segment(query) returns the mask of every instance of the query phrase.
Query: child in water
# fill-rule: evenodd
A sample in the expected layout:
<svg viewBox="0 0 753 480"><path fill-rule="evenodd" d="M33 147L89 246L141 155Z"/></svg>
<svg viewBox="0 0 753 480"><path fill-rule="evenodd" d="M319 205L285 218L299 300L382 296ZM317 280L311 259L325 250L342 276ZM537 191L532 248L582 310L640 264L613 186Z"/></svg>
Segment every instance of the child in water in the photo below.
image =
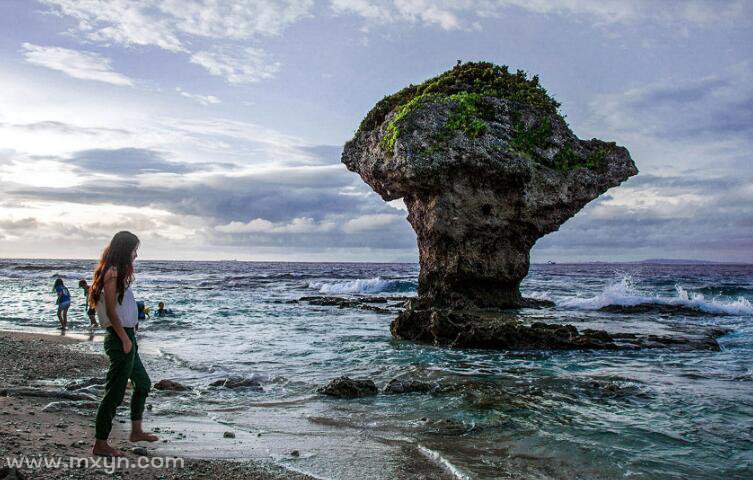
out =
<svg viewBox="0 0 753 480"><path fill-rule="evenodd" d="M57 278L54 284L54 290L57 296L56 303L58 307L57 311L57 315L61 325L60 329L67 329L67 313L70 306L71 300L70 292L64 284L63 279Z"/></svg>
<svg viewBox="0 0 753 480"><path fill-rule="evenodd" d="M96 327L98 326L95 315L96 311L95 308L91 308L88 301L89 293L89 288L90 288L85 279L81 279L78 284L80 288L84 289L85 301L85 305L86 313L90 321L90 327Z"/></svg>
<svg viewBox="0 0 753 480"><path fill-rule="evenodd" d="M164 302L159 302L158 304L158 308L155 313L155 316L158 317L172 316L174 312L170 309L166 309L165 306Z"/></svg>

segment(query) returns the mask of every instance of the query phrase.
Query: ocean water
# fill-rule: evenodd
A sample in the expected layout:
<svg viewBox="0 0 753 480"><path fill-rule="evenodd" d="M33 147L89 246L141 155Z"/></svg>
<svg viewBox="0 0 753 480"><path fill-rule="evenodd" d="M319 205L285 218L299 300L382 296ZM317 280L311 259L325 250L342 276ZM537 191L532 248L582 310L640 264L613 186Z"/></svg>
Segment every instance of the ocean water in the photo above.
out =
<svg viewBox="0 0 753 480"><path fill-rule="evenodd" d="M350 264L139 261L134 292L151 307L163 300L176 315L142 321L140 347L153 380L169 377L194 387L189 394L152 398L151 420L166 424L191 421L206 426L205 431L233 429L245 443L207 449L205 440L188 439L173 445L199 455L265 458L323 478L408 478L429 463L448 478L632 479L753 478L753 266L620 264L534 265L521 287L525 296L554 300L556 308L519 311L523 320L569 323L581 328L669 335L693 333L712 326L728 328L729 333L718 339L722 351L684 351L673 349L591 352L456 350L393 340L388 329L394 314L293 301L305 296L326 295L352 298L395 297L379 305L395 312L401 297L415 295L418 269L416 264ZM57 275L65 279L74 299L70 312L71 332L86 333L82 292L76 288L78 279L91 277L92 261L44 260L0 260L0 328L54 332L57 325L52 284ZM381 388L392 378L406 375L444 386L444 394L383 395L350 401L324 398L315 389L340 375L371 378ZM644 303L687 306L695 315L658 313L624 314L599 311L601 307ZM211 381L233 375L255 378L263 385L263 391L210 388ZM301 450L299 458L287 455L292 447Z"/></svg>

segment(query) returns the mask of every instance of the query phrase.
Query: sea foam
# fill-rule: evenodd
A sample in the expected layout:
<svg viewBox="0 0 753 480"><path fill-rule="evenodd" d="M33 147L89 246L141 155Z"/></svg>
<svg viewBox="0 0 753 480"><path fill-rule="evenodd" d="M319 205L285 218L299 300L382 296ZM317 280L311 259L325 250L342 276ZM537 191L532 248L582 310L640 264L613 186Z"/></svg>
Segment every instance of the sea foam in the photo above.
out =
<svg viewBox="0 0 753 480"><path fill-rule="evenodd" d="M573 297L561 299L556 302L558 306L586 310L596 310L610 305L629 306L644 304L655 304L683 306L714 314L733 315L753 315L753 305L748 299L741 297L735 300L724 300L717 298L706 298L703 294L689 292L679 285L675 285L676 295L671 297L648 294L641 292L637 289L631 276L625 274L620 281L607 286L598 295L591 297Z"/></svg>
<svg viewBox="0 0 753 480"><path fill-rule="evenodd" d="M338 282L309 282L307 287L318 290L322 294L347 294L370 293L396 293L403 292L407 293L416 291L416 282L407 280L395 280L383 279L378 277L367 279L360 279Z"/></svg>

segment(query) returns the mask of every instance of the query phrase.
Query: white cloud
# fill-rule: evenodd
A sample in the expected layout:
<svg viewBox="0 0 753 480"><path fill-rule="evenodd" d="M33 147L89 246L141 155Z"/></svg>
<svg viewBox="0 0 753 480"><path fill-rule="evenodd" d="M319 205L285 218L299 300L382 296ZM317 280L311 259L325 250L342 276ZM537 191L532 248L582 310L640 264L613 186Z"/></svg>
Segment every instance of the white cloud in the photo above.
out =
<svg viewBox="0 0 753 480"><path fill-rule="evenodd" d="M91 40L101 42L111 42L127 45L152 45L174 52L186 52L191 37L241 40L260 35L277 35L287 26L308 14L313 2L309 0L245 0L230 2L211 0L139 0L40 0L58 13L73 17L78 21L77 28Z"/></svg>
<svg viewBox="0 0 753 480"><path fill-rule="evenodd" d="M237 47L238 42L264 36L277 36L289 25L309 15L313 0L245 0L230 2L211 0L139 0L39 0L52 8L54 13L71 17L78 21L74 30L80 33L88 40L108 45L113 43L129 46L155 46L168 51L188 54L192 63L203 66L212 75L223 76L232 84L249 83L272 78L279 69L279 63L272 60L262 49L254 47ZM196 38L234 42L232 49L226 42L223 48L204 51L197 51L191 47ZM214 103L208 98L198 100L204 103Z"/></svg>
<svg viewBox="0 0 753 480"><path fill-rule="evenodd" d="M501 17L509 10L515 8L535 13L582 17L596 24L625 24L641 22L688 23L701 26L720 23L741 21L753 8L751 2L741 0L722 2L711 0L665 0L659 3L651 0L436 0L331 0L330 4L333 11L340 14L348 13L358 15L370 23L384 24L400 21L437 26L446 30L476 28L478 19L489 17Z"/></svg>
<svg viewBox="0 0 753 480"><path fill-rule="evenodd" d="M257 82L261 80L272 78L278 71L280 67L280 63L271 61L268 55L263 50L252 47L247 47L239 50L218 49L211 51L200 51L193 54L190 61L205 68L212 75L225 77L228 82L234 84Z"/></svg>
<svg viewBox="0 0 753 480"><path fill-rule="evenodd" d="M42 46L27 43L23 43L24 56L26 61L31 64L41 66L62 72L73 78L98 81L121 86L133 86L133 81L124 75L113 71L110 60L95 53L75 50L58 47Z"/></svg>
<svg viewBox="0 0 753 480"><path fill-rule="evenodd" d="M14 161L8 165L5 164L0 175L0 181L7 184L14 184L42 188L67 187L79 185L83 182L78 175L70 170L62 161L44 160L33 162L34 169L28 167L33 163L27 158L21 158L20 161Z"/></svg>
<svg viewBox="0 0 753 480"><path fill-rule="evenodd" d="M369 215L363 215L349 220L343 225L342 230L346 233L357 233L383 230L398 223L406 222L404 215L384 214L371 214Z"/></svg>
<svg viewBox="0 0 753 480"><path fill-rule="evenodd" d="M356 14L368 20L375 21L385 22L390 20L392 15L391 9L389 5L381 5L371 0L331 0L331 8L337 13L351 13Z"/></svg>
<svg viewBox="0 0 753 480"><path fill-rule="evenodd" d="M290 222L282 222L276 223L260 218L254 219L246 223L235 221L229 223L225 225L216 226L215 230L224 233L273 234L289 234L320 233L332 231L336 226L335 222L327 221L317 222L313 219L308 217L293 218Z"/></svg>
<svg viewBox="0 0 753 480"><path fill-rule="evenodd" d="M454 1L404 0L387 1L353 0L331 0L331 8L337 14L350 13L360 16L372 23L388 23L400 21L406 21L412 23L423 23L431 25L436 25L445 30L453 30L463 28L463 23L457 14L472 7L471 2L465 1Z"/></svg>
<svg viewBox="0 0 753 480"><path fill-rule="evenodd" d="M176 91L182 96L188 98L201 104L206 106L207 105L217 104L222 103L218 97L211 95L207 95L195 94L187 92L179 87L176 87Z"/></svg>

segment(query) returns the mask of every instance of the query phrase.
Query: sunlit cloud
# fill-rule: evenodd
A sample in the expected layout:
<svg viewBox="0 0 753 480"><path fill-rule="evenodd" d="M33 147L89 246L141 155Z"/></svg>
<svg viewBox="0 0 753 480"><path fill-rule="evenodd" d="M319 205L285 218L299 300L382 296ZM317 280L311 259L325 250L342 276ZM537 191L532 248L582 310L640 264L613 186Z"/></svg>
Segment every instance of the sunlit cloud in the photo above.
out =
<svg viewBox="0 0 753 480"><path fill-rule="evenodd" d="M193 54L190 61L205 68L211 75L222 76L231 84L252 83L267 79L273 78L280 68L279 62L273 62L263 50L251 47L247 47L239 50L230 50L200 51Z"/></svg>
<svg viewBox="0 0 753 480"><path fill-rule="evenodd" d="M478 29L480 20L492 18L503 18L516 9L537 14L562 16L586 20L596 25L635 24L639 22L684 25L704 26L738 22L753 11L751 4L743 0L720 2L712 0L667 0L659 3L651 0L624 1L620 0L441 0L436 1L422 0L330 0L330 8L337 14L352 14L360 17L369 25L385 25L399 22L438 27L444 30Z"/></svg>
<svg viewBox="0 0 753 480"><path fill-rule="evenodd" d="M25 59L28 63L59 71L71 77L86 80L98 81L120 86L133 86L133 80L113 70L110 60L95 53L81 51L58 47L42 46L27 43L22 44Z"/></svg>
<svg viewBox="0 0 753 480"><path fill-rule="evenodd" d="M190 93L186 91L179 87L176 87L176 91L182 96L190 99L198 103L206 106L209 105L213 105L221 103L220 99L218 97L211 95L205 95Z"/></svg>

